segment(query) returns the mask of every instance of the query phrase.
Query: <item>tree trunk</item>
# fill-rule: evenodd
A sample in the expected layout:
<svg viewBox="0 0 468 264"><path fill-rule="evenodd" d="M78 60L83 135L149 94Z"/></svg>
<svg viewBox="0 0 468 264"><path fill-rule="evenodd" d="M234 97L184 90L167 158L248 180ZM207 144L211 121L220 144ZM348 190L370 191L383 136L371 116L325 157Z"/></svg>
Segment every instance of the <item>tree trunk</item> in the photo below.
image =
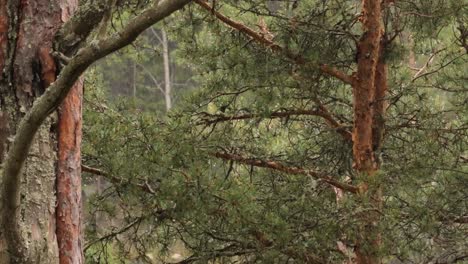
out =
<svg viewBox="0 0 468 264"><path fill-rule="evenodd" d="M363 27L363 34L358 45L358 70L354 77L353 87L354 111L353 145L354 167L358 173L360 184L358 200L361 204L361 209L366 208L365 212L358 212L359 222L356 245L357 264L374 264L383 263L380 256L381 240L381 235L379 231L380 211L382 207L382 190L377 178L380 167L378 156L383 135L385 109L386 109L385 97L387 90L387 67L384 60L384 28L382 22L382 12L383 6L382 1L368 0L362 0L362 7L361 20Z"/></svg>
<svg viewBox="0 0 468 264"><path fill-rule="evenodd" d="M171 82L170 61L170 57L169 44L166 31L163 29L161 30L162 38L163 51L164 69L164 77L165 87L164 91L166 107L166 111L168 111L172 108L171 87Z"/></svg>
<svg viewBox="0 0 468 264"><path fill-rule="evenodd" d="M82 119L82 93L83 81L78 81L69 93L62 104L59 111L58 152L57 197L57 237L59 248L59 254L60 264L79 264L83 263L81 231L82 224L81 221L81 137Z"/></svg>
<svg viewBox="0 0 468 264"><path fill-rule="evenodd" d="M68 17L68 12L76 7L78 1L72 0L65 1L49 0L0 0L0 118L2 122L0 126L1 163L10 146L19 122L35 101L55 79L57 72L56 64L51 55L53 38L57 30ZM0 239L0 263L59 263L59 248L56 235L56 208L57 200L55 196L57 179L56 163L63 169L62 177L68 177L69 173L74 175L74 189L79 181L79 171L68 170L72 165L63 163L80 156L72 156L79 152L79 147L74 149L75 154L58 159L57 114L48 117L37 133L22 171L20 195L20 201L17 205L14 199L9 199L10 194L17 192L5 187L1 201L3 229ZM66 205L70 208L81 202L79 196L75 196L75 203ZM68 123L67 116L61 115L61 127ZM73 209L74 217L79 217L79 210ZM72 132L79 136L79 125ZM75 113L74 120L82 118L79 113ZM8 184L2 180L3 186L14 186L16 184ZM79 145L79 140L75 139L74 143ZM63 132L60 137L67 136ZM73 239L78 241L76 237L70 237ZM78 85L76 90L81 90ZM62 113L66 111L64 106ZM80 190L70 190L75 192Z"/></svg>

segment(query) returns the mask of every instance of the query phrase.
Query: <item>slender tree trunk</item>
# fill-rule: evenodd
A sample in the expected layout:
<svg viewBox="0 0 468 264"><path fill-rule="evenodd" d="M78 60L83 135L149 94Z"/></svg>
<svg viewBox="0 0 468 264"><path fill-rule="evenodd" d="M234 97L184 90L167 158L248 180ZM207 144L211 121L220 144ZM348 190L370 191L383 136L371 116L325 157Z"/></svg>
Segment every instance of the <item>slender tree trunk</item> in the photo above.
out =
<svg viewBox="0 0 468 264"><path fill-rule="evenodd" d="M380 213L382 206L382 190L377 178L380 167L378 156L383 134L385 107L385 95L387 91L387 67L384 60L384 30L382 22L382 12L383 6L382 1L368 0L363 0L361 19L364 31L358 45L358 69L354 79L353 87L354 111L353 145L354 167L360 178L360 191L357 198L362 204L361 208L367 208L366 212L358 212L359 224L356 245L357 264L374 264L383 263L380 256L381 242L381 235L379 231Z"/></svg>
<svg viewBox="0 0 468 264"><path fill-rule="evenodd" d="M78 264L83 263L82 236L82 228L81 209L82 203L81 180L81 159L82 117L82 105L83 79L81 78L73 87L63 102L59 109L58 136L58 154L57 177L57 210L56 215L57 227L56 232L59 249L59 264ZM62 18L65 22L71 17L78 7L78 0L66 0L64 5L62 2Z"/></svg>
<svg viewBox="0 0 468 264"><path fill-rule="evenodd" d="M53 39L56 31L68 17L68 12L76 7L78 1L72 0L65 1L49 0L0 0L0 117L0 139L1 163L9 148L20 120L32 105L34 100L41 95L55 79L57 72L56 64L51 55ZM57 181L56 165L63 169L62 178L69 177L69 173L73 174L78 185L79 171L70 171L71 164L63 165L66 160L77 159L71 156L64 158L66 150L58 160L57 118L56 114L46 119L36 135L22 171L20 194L21 198L19 204L9 196L17 191L3 188L1 202L2 232L0 238L0 263L59 263L59 248L56 235L56 203L63 203L55 198L56 184L60 184L60 176ZM75 197L75 203L66 206L79 215L79 211L71 207L80 202L80 197ZM62 114L60 123L62 128L69 122ZM2 180L4 186L13 186L16 184L7 183ZM81 118L79 114L75 113L74 120ZM79 126L72 133L79 134ZM79 153L79 147L72 150ZM63 216L64 212L57 211ZM63 132L60 137L66 136ZM77 190L68 189L72 192ZM79 140L74 143L79 144Z"/></svg>
<svg viewBox="0 0 468 264"><path fill-rule="evenodd" d="M81 163L82 109L82 91L83 83L80 81L75 84L62 104L59 111L58 152L57 199L57 236L59 248L59 254L60 264L79 264L83 263L82 244L83 246L81 228L82 228L81 209L82 200L81 193Z"/></svg>
<svg viewBox="0 0 468 264"><path fill-rule="evenodd" d="M169 44L166 31L163 29L161 30L162 38L163 51L164 69L164 74L165 86L164 93L165 97L166 109L168 111L172 108L171 89L171 80L170 59L170 55Z"/></svg>

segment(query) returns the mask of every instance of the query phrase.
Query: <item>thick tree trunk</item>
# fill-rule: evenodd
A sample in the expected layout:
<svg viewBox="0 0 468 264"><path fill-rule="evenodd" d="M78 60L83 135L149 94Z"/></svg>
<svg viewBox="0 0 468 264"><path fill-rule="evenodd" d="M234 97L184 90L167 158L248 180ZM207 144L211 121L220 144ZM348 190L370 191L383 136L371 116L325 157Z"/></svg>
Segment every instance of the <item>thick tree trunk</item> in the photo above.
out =
<svg viewBox="0 0 468 264"><path fill-rule="evenodd" d="M57 70L54 60L51 55L53 38L56 32L67 17L67 13L77 2L72 0L67 1L49 0L0 0L0 109L2 118L0 127L1 159L9 148L20 120L30 108L36 98L40 96L55 79ZM15 200L10 198L10 194L17 191L7 188L16 184L8 184L2 179L3 196L1 201L3 229L0 239L0 263L58 263L59 255L56 234L56 165L58 161L56 128L58 115L54 114L46 120L37 133L22 171L20 195L20 201L17 205ZM73 133L80 133L78 126ZM79 172L74 174L79 178ZM67 121L62 120L61 124Z"/></svg>

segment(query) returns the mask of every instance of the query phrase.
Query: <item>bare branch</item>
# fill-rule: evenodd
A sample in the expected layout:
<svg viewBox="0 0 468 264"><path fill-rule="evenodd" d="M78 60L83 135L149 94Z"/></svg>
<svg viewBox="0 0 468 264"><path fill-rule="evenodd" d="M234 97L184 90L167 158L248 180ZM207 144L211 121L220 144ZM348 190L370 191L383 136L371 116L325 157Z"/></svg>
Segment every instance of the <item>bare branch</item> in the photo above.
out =
<svg viewBox="0 0 468 264"><path fill-rule="evenodd" d="M156 78L143 64L137 63L136 64L136 65L145 71L151 79L156 87L160 90L163 95L165 95L165 92Z"/></svg>
<svg viewBox="0 0 468 264"><path fill-rule="evenodd" d="M85 252L92 246L97 243L105 241L112 239L117 236L126 232L132 228L139 225L142 222L146 219L150 217L155 218L159 221L163 221L169 219L171 219L171 211L173 210L164 210L160 209L155 211L150 214L141 216L136 218L136 219L124 226L116 230L114 230L100 237L88 242L84 245L84 252Z"/></svg>
<svg viewBox="0 0 468 264"><path fill-rule="evenodd" d="M225 153L217 152L212 154L214 156L221 159L234 161L240 163L258 167L268 168L290 174L311 176L316 179L327 183L333 186L348 192L354 193L358 193L358 188L355 186L337 181L331 177L318 172L313 171L302 168L296 167L290 167L276 161L267 160L263 160L251 158L244 157L240 155Z"/></svg>
<svg viewBox="0 0 468 264"><path fill-rule="evenodd" d="M180 264L187 264L202 260L206 261L208 257L211 261L212 260L222 257L233 257L251 254L256 252L256 250L254 249L249 249L233 251L230 251L226 249L222 249L220 250L216 250L209 255L211 256L201 256L193 255L181 261L175 263Z"/></svg>
<svg viewBox="0 0 468 264"><path fill-rule="evenodd" d="M110 181L111 183L116 184L128 183L134 186L139 188L145 192L152 194L156 193L152 188L146 181L143 183L136 183L132 182L129 180L125 180L121 178L116 177L108 173L103 171L96 168L91 167L81 164L81 168L83 172L88 172L88 173L103 177Z"/></svg>
<svg viewBox="0 0 468 264"><path fill-rule="evenodd" d="M327 124L334 129L340 134L348 141L352 140L351 139L351 133L337 121L333 117L325 107L321 104L318 104L319 110L289 110L274 112L269 115L268 118L283 118L293 116L298 116L302 115L311 116L317 116L321 117L326 120ZM261 115L255 114L245 114L229 116L219 114L211 115L207 113L202 113L212 119L204 119L201 124L209 125L221 122L250 119L262 117Z"/></svg>
<svg viewBox="0 0 468 264"><path fill-rule="evenodd" d="M142 222L143 218L144 217L139 217L125 226L117 230L111 232L103 236L89 242L85 244L84 249L83 251L86 252L91 246L95 244L106 240L111 239L116 236L120 234L124 233L129 230L129 229Z"/></svg>
<svg viewBox="0 0 468 264"><path fill-rule="evenodd" d="M352 76L348 75L341 71L333 67L331 67L325 64L321 64L323 65L320 65L320 70L324 73L328 74L328 75L336 78L344 82L344 83L352 85L354 81L354 79Z"/></svg>
<svg viewBox="0 0 468 264"><path fill-rule="evenodd" d="M229 116L220 114L210 114L203 112L202 114L211 119L207 119L203 118L205 120L201 123L208 125L221 122L239 120L244 120L262 117L262 115L254 114L245 114ZM311 110L288 110L286 111L280 111L271 113L267 118L283 118L295 115L303 115L318 116L322 116L321 111Z"/></svg>
<svg viewBox="0 0 468 264"><path fill-rule="evenodd" d="M413 82L419 78L423 73L430 65L434 59L436 55L442 51L444 49L440 49L442 50L439 50L430 55L428 59L424 65L419 69L415 69L418 70L416 74L413 77L412 82Z"/></svg>

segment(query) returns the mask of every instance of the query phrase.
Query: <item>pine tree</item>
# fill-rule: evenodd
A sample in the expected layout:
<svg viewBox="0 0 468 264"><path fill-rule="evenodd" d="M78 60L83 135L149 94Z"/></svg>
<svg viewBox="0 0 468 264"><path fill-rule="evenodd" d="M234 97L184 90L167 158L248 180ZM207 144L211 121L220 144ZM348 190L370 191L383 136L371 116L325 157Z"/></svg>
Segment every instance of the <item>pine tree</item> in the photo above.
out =
<svg viewBox="0 0 468 264"><path fill-rule="evenodd" d="M213 1L196 0L187 13L170 23L181 56L194 72L198 90L188 95L187 102L160 120L150 113L119 112L97 105L93 109L104 114L88 114L89 121L96 125L88 128L86 159L101 170L87 170L106 176L112 187L97 206L119 216L119 226L89 245L88 258L102 253L96 244L107 243L118 234L114 254L128 257L169 250L174 240L181 240L188 251L182 263L206 263L210 261L254 263L386 263L399 260L420 263L449 262L466 258L464 235L466 231L466 103L466 55L463 32L460 22L466 20L466 5L457 1L320 1L298 1L294 6L287 3L273 4L254 1ZM110 119L120 121L116 129Z"/></svg>

